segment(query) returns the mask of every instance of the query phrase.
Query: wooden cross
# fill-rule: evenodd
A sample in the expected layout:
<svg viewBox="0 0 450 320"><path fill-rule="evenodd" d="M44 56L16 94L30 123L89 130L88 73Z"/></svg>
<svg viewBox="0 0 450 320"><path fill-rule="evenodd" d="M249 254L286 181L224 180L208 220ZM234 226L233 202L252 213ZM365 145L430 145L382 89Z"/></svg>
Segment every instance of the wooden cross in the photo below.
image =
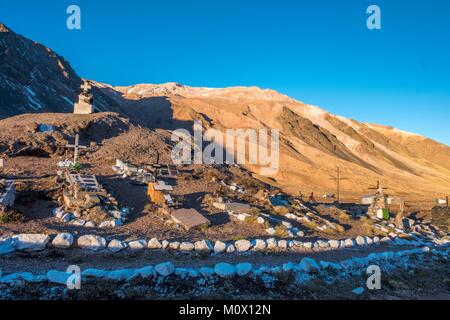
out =
<svg viewBox="0 0 450 320"><path fill-rule="evenodd" d="M69 148L73 148L74 150L74 163L77 163L78 161L79 149L85 149L88 147L79 144L79 134L76 134L75 139L75 144L71 145L72 144L67 144L66 147Z"/></svg>
<svg viewBox="0 0 450 320"><path fill-rule="evenodd" d="M340 200L340 182L343 180L348 180L348 178L342 177L340 175L340 169L341 168L337 167L336 177L329 178L332 180L336 181L337 195L337 201L339 204Z"/></svg>
<svg viewBox="0 0 450 320"><path fill-rule="evenodd" d="M377 190L378 193L383 194L383 189L389 189L387 188L383 188L381 185L380 181L378 179L377 182L377 187L375 188L368 188L371 190Z"/></svg>

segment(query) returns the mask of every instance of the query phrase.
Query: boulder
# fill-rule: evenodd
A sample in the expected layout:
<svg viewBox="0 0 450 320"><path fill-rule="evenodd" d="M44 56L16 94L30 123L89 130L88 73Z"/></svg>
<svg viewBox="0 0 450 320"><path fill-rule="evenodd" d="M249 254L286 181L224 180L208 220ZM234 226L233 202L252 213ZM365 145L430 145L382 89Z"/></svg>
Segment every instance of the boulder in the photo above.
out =
<svg viewBox="0 0 450 320"><path fill-rule="evenodd" d="M252 246L250 241L246 240L237 240L239 241L235 241L234 245L237 251L240 252L244 252L249 250Z"/></svg>
<svg viewBox="0 0 450 320"><path fill-rule="evenodd" d="M233 244L229 244L231 245L228 245L226 252L229 253L234 253L236 250L235 246Z"/></svg>
<svg viewBox="0 0 450 320"><path fill-rule="evenodd" d="M106 242L105 238L95 235L85 235L78 238L77 243L78 247L89 250L97 251L105 248L106 246Z"/></svg>
<svg viewBox="0 0 450 320"><path fill-rule="evenodd" d="M180 245L179 250L184 251L193 251L195 248L194 244L193 244L190 242L182 242Z"/></svg>
<svg viewBox="0 0 450 320"><path fill-rule="evenodd" d="M299 266L300 269L308 273L315 272L320 270L320 267L314 259L310 258L303 258L300 263Z"/></svg>
<svg viewBox="0 0 450 320"><path fill-rule="evenodd" d="M12 244L16 250L23 251L40 251L45 249L50 240L50 236L43 234L19 234L12 237Z"/></svg>
<svg viewBox="0 0 450 320"><path fill-rule="evenodd" d="M125 242L115 239L113 240L111 240L108 245L108 250L114 253L118 252L127 248L127 244Z"/></svg>
<svg viewBox="0 0 450 320"><path fill-rule="evenodd" d="M170 262L164 262L166 263L161 263L155 266L155 271L160 275L164 277L168 276L174 273L175 271L175 266Z"/></svg>
<svg viewBox="0 0 450 320"><path fill-rule="evenodd" d="M54 239L53 238L52 245L57 248L70 248L72 245L74 241L74 238L72 234L68 233L59 233Z"/></svg>
<svg viewBox="0 0 450 320"><path fill-rule="evenodd" d="M152 238L148 243L148 248L151 249L162 249L162 247L163 247L161 243L158 239L154 238Z"/></svg>
<svg viewBox="0 0 450 320"><path fill-rule="evenodd" d="M96 226L95 222L91 221L87 221L84 226L87 228L95 228Z"/></svg>
<svg viewBox="0 0 450 320"><path fill-rule="evenodd" d="M236 269L233 265L226 263L219 263L215 265L214 270L217 275L222 278L229 278L233 277L236 273Z"/></svg>
<svg viewBox="0 0 450 320"><path fill-rule="evenodd" d="M147 248L148 244L148 243L146 240L142 239L140 240L132 241L128 243L129 248L134 251L138 250L142 250Z"/></svg>
<svg viewBox="0 0 450 320"><path fill-rule="evenodd" d="M170 243L168 242L170 241L164 240L160 243L162 244L162 249L166 249L168 248Z"/></svg>
<svg viewBox="0 0 450 320"><path fill-rule="evenodd" d="M210 241L206 240L202 240L194 243L194 247L195 251L206 252L211 252L213 249L213 247Z"/></svg>
<svg viewBox="0 0 450 320"><path fill-rule="evenodd" d="M225 252L227 247L225 243L221 241L216 241L214 247L214 251L217 255L219 253L223 253Z"/></svg>
<svg viewBox="0 0 450 320"><path fill-rule="evenodd" d="M248 263L240 263L235 266L237 276L244 276L250 273L252 270L253 269L252 264Z"/></svg>
<svg viewBox="0 0 450 320"><path fill-rule="evenodd" d="M258 251L262 251L266 249L267 245L265 241L261 239L257 239L253 241L253 250Z"/></svg>

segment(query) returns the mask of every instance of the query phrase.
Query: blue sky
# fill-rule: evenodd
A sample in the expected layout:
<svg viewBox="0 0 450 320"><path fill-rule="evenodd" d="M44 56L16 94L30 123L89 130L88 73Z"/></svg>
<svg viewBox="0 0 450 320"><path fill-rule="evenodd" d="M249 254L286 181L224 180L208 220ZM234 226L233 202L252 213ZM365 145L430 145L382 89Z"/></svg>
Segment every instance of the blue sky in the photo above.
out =
<svg viewBox="0 0 450 320"><path fill-rule="evenodd" d="M67 59L81 76L117 85L148 83L178 82L186 85L218 87L244 85L275 89L307 103L318 105L331 112L362 121L390 125L427 136L450 145L450 1L446 0L340 0L227 0L177 0L165 1L143 0L114 1L98 0L17 0L13 1L0 1L0 20L17 32L50 47ZM70 32L66 27L66 9L69 4L78 4L82 11L82 30ZM380 5L382 12L382 30L372 32L366 28L366 8L371 4Z"/></svg>

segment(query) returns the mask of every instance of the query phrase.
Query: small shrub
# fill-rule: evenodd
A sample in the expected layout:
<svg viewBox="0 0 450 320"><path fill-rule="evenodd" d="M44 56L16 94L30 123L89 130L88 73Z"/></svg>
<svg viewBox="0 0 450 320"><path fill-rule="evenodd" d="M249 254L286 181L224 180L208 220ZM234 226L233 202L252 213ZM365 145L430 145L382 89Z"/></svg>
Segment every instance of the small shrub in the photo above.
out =
<svg viewBox="0 0 450 320"><path fill-rule="evenodd" d="M275 235L278 237L284 238L288 237L288 232L285 226L281 225L279 225L275 227Z"/></svg>
<svg viewBox="0 0 450 320"><path fill-rule="evenodd" d="M283 216L289 213L289 209L283 206L276 206L278 207L274 207L273 212L278 215L282 215Z"/></svg>
<svg viewBox="0 0 450 320"><path fill-rule="evenodd" d="M6 211L0 212L0 223L5 224L5 223L18 222L23 222L25 219L24 215L16 211L12 210L8 210Z"/></svg>

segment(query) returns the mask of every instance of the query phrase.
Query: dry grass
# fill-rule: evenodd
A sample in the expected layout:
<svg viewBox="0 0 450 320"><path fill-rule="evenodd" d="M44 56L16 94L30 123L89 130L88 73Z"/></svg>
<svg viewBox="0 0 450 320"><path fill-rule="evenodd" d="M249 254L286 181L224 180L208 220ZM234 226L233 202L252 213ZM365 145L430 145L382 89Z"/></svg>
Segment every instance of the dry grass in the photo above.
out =
<svg viewBox="0 0 450 320"><path fill-rule="evenodd" d="M286 238L290 235L288 235L288 231L285 226L281 225L279 225L275 227L275 235L278 237L282 238Z"/></svg>
<svg viewBox="0 0 450 320"><path fill-rule="evenodd" d="M278 215L282 215L283 216L289 213L289 209L283 206L277 206L276 208L275 206L273 210L274 214Z"/></svg>
<svg viewBox="0 0 450 320"><path fill-rule="evenodd" d="M25 220L25 216L21 213L17 211L13 210L8 210L6 211L0 212L0 224L4 224L14 222L24 222Z"/></svg>

